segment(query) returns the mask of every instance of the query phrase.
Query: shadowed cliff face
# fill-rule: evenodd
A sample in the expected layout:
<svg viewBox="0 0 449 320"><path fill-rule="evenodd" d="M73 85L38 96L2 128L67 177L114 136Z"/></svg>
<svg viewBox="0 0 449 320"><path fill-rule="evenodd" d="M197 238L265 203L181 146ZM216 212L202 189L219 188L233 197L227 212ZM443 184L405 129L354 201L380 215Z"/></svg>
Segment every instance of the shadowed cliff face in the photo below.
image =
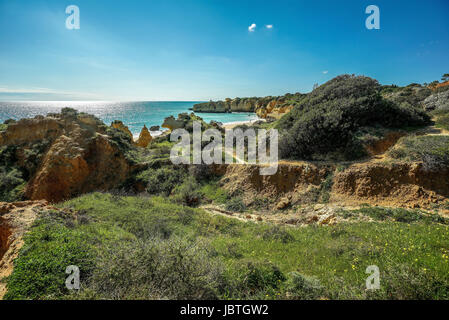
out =
<svg viewBox="0 0 449 320"><path fill-rule="evenodd" d="M5 252L7 251L9 243L8 244L9 237L11 233L8 226L7 226L5 221L2 220L4 219L0 217L0 260L1 260Z"/></svg>
<svg viewBox="0 0 449 320"><path fill-rule="evenodd" d="M117 129L107 127L98 119L90 115L80 114L71 109L63 109L62 114L50 114L45 117L39 115L33 119L24 119L9 125L7 129L0 134L0 146L14 146L13 165L22 168L22 164L28 161L22 156L35 151L33 147L36 143L45 141L45 148L39 151L35 158L36 162L35 167L30 170L29 179L25 191L25 198L33 200L43 199L53 202L57 202L80 194L97 190L108 190L123 182L127 177L133 164L126 158L126 151L132 148L131 139L127 137Z"/></svg>

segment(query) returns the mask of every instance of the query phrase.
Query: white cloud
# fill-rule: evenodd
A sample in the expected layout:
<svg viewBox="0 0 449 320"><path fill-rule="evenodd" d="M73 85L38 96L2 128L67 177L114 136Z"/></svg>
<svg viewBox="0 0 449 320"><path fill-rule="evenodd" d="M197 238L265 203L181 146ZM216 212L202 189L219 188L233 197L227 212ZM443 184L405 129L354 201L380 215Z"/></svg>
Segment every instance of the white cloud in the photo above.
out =
<svg viewBox="0 0 449 320"><path fill-rule="evenodd" d="M253 23L248 27L249 32L254 32L256 27L256 25L257 24Z"/></svg>
<svg viewBox="0 0 449 320"><path fill-rule="evenodd" d="M4 96L8 97L14 95L25 97L29 96L33 96L37 98L42 97L47 97L52 98L57 97L63 99L85 99L89 98L94 99L98 99L99 97L97 94L86 92L69 91L61 90L57 90L48 88L32 87L17 87L13 88L8 86L0 85L0 98Z"/></svg>
<svg viewBox="0 0 449 320"><path fill-rule="evenodd" d="M267 30L268 29L272 29L273 27L273 25L269 24L270 25L266 25Z"/></svg>
<svg viewBox="0 0 449 320"><path fill-rule="evenodd" d="M327 74L328 72L328 70L326 70L321 72L324 74Z"/></svg>

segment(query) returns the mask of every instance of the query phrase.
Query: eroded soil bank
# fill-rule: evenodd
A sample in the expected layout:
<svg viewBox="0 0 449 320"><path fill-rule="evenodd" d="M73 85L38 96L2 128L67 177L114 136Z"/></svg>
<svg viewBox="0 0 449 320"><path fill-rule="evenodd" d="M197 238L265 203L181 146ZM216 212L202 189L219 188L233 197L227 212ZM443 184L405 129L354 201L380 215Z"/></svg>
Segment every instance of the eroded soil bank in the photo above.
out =
<svg viewBox="0 0 449 320"><path fill-rule="evenodd" d="M429 171L419 162L410 163L386 161L378 161L374 159L369 161L344 165L311 163L303 162L289 163L284 161L279 164L278 171L272 176L260 176L258 165L235 165L221 166L216 170L221 176L221 185L232 194L241 194L246 203L250 204L259 199L270 199L273 203L273 207L282 207L279 202L288 200L289 204L304 203L311 194L323 190L329 193L328 202L333 203L353 205L362 203L366 204L414 208L426 208L446 201L449 197L449 168L437 171Z"/></svg>

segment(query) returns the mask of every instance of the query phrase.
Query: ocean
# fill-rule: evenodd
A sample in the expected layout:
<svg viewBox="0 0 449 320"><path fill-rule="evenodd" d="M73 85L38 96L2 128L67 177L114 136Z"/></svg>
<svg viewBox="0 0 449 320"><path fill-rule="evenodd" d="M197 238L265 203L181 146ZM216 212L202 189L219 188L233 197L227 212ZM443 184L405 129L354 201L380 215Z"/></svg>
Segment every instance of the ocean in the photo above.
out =
<svg viewBox="0 0 449 320"><path fill-rule="evenodd" d="M8 119L14 119L29 118L39 115L58 112L65 107L73 108L81 112L85 112L96 116L106 124L110 125L113 120L120 120L128 127L134 136L138 136L144 124L149 128L152 126L161 126L165 118L172 115L176 118L179 113L187 112L192 113L189 109L195 104L200 102L194 101L155 101L133 102L110 102L88 101L28 101L24 102L0 102L0 123ZM201 117L207 122L213 120L225 123L240 122L256 120L257 116L253 113L242 113L198 113L197 115ZM151 132L155 135L161 132Z"/></svg>

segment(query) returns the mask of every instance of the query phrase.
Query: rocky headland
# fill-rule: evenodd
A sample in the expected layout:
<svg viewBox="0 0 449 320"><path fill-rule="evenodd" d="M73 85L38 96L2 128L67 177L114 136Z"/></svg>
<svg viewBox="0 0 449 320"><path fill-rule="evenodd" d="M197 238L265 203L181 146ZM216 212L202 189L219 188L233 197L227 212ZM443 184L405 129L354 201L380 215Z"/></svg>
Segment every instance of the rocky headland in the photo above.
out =
<svg viewBox="0 0 449 320"><path fill-rule="evenodd" d="M255 112L260 118L267 119L279 119L283 115L291 111L297 101L299 101L304 95L298 93L294 94L287 94L283 96L272 97L272 96L263 97L237 98L232 99L228 98L223 101L212 101L193 105L193 111L198 113L205 112L219 113L240 112Z"/></svg>

